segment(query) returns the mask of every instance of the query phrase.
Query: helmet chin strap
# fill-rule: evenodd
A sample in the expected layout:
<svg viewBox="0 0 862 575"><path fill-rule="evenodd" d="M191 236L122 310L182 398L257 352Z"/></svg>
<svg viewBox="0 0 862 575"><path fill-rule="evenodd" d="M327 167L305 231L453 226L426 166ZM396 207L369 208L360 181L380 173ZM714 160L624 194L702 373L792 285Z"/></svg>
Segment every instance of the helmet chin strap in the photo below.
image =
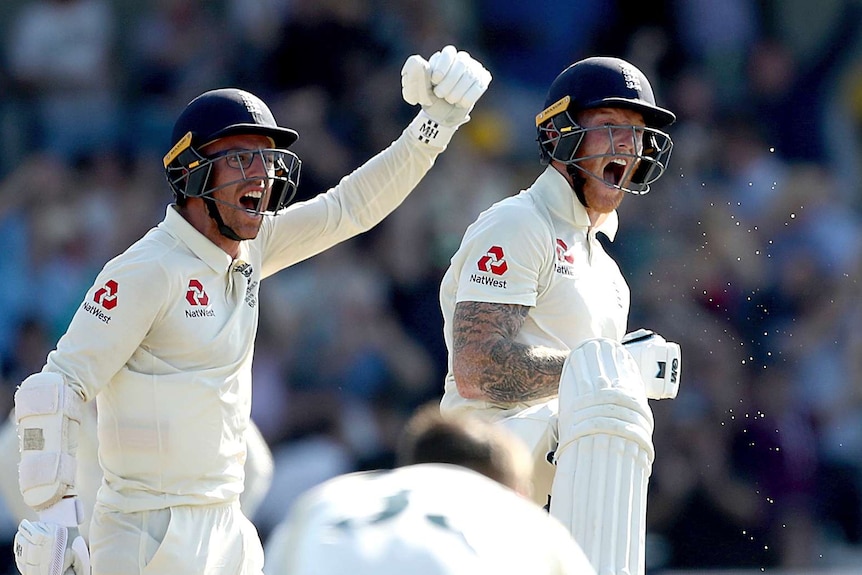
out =
<svg viewBox="0 0 862 575"><path fill-rule="evenodd" d="M209 216L214 220L217 225L218 231L226 238L236 241L243 241L243 238L239 237L238 234L224 223L219 211L214 200L208 196L204 196L203 199L205 204L206 204Z"/></svg>
<svg viewBox="0 0 862 575"><path fill-rule="evenodd" d="M566 170L571 178L572 182L571 186L573 189L577 198L584 207L589 207L585 197L584 188L586 180L580 170L572 164L566 164Z"/></svg>

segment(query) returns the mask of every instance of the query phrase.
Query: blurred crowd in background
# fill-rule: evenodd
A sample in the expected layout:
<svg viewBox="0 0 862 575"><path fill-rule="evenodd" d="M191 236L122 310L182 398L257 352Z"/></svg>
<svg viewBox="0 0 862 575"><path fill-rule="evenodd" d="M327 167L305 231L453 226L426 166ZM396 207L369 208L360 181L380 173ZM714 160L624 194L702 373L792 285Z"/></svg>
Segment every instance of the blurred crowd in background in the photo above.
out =
<svg viewBox="0 0 862 575"><path fill-rule="evenodd" d="M273 450L276 467L272 489L254 519L264 538L299 492L337 473L392 465L397 432L416 407L441 395L446 361L436 289L464 230L484 207L529 185L540 171L534 121L551 80L567 65L589 55L615 55L631 61L649 76L660 104L676 112L670 169L646 197L627 197L621 207L621 229L610 249L630 282L633 299L629 330L645 326L682 345L682 387L676 400L654 402L656 457L650 489L648 555L650 569L732 567L809 569L862 563L862 130L862 1L850 0L672 0L657 2L617 0L22 0L0 3L0 332L0 412L11 410L13 389L27 374L39 370L103 264L160 221L171 196L161 168L173 121L191 98L212 87L239 86L260 95L281 123L301 133L294 149L304 161L299 195L310 197L328 188L398 136L416 111L401 100L399 67L414 52L427 57L449 42L476 55L495 76L490 89L435 167L401 208L373 230L264 282L252 414ZM6 517L0 539L10 542L16 523Z"/></svg>

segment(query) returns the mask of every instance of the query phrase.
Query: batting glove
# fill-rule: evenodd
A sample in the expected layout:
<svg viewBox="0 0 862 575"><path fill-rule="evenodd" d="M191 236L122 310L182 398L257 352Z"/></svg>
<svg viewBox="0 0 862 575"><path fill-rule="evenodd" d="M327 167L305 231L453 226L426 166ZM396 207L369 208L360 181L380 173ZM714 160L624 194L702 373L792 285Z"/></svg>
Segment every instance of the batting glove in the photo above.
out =
<svg viewBox="0 0 862 575"><path fill-rule="evenodd" d="M82 514L80 503L76 498L66 498L40 513L40 521L34 522L24 519L20 524L14 539L14 550L16 565L22 575L90 575L91 571L88 547L77 526Z"/></svg>
<svg viewBox="0 0 862 575"><path fill-rule="evenodd" d="M467 52L458 50L450 45L437 52L427 61L419 55L409 56L401 71L403 99L410 105L422 105L422 110L411 126L418 139L425 141L437 140L447 142L455 130L470 119L469 114L478 100L488 88L492 78L490 72Z"/></svg>
<svg viewBox="0 0 862 575"><path fill-rule="evenodd" d="M661 336L650 330L639 329L624 336L621 342L631 354L640 368L645 387L646 394L649 399L674 399L678 393L681 368L680 346L676 343L667 341Z"/></svg>

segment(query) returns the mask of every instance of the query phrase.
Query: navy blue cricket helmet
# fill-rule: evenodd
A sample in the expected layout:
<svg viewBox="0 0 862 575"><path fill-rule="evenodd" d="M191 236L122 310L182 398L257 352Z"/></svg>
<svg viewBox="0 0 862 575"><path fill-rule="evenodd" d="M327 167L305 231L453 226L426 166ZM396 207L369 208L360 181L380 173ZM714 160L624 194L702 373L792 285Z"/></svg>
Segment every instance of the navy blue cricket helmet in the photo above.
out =
<svg viewBox="0 0 862 575"><path fill-rule="evenodd" d="M272 153L268 157L276 157L272 189L267 205L259 207L260 212L273 214L288 204L295 195L299 177L301 162L295 154L286 149L298 139L297 131L278 125L271 110L260 98L249 92L235 88L222 88L205 92L189 102L176 121L171 136L171 148L163 160L168 181L179 203L188 197L207 197L215 190L208 187L214 158L209 158L200 151L208 144L218 139L237 134L250 134L268 136L272 142Z"/></svg>
<svg viewBox="0 0 862 575"><path fill-rule="evenodd" d="M671 137L661 131L676 120L676 116L670 111L657 105L652 87L647 78L637 67L622 59L612 57L596 56L575 62L560 73L549 87L543 109L535 118L542 161L546 163L553 159L575 167L582 158L577 157L578 149L586 131L577 122L578 112L598 108L621 108L634 110L642 114L646 128L643 135L644 151L636 157L638 161L629 184L620 188L638 194L649 192L649 185L660 177L666 168L672 146Z"/></svg>

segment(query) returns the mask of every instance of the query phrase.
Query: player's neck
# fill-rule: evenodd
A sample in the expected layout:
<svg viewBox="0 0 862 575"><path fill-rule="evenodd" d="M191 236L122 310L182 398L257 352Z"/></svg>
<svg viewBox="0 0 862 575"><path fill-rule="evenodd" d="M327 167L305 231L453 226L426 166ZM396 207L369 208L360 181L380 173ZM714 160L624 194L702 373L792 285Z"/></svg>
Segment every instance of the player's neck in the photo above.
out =
<svg viewBox="0 0 862 575"><path fill-rule="evenodd" d="M600 212L594 209L587 207L586 211L590 220L591 227L594 228L601 226L608 218L609 214L605 212Z"/></svg>
<svg viewBox="0 0 862 575"><path fill-rule="evenodd" d="M238 257L240 249L240 242L229 238L225 236L219 231L217 223L210 216L205 209L197 209L188 205L196 199L189 199L187 204L182 206L178 207L178 211L183 218L199 232L233 259Z"/></svg>

